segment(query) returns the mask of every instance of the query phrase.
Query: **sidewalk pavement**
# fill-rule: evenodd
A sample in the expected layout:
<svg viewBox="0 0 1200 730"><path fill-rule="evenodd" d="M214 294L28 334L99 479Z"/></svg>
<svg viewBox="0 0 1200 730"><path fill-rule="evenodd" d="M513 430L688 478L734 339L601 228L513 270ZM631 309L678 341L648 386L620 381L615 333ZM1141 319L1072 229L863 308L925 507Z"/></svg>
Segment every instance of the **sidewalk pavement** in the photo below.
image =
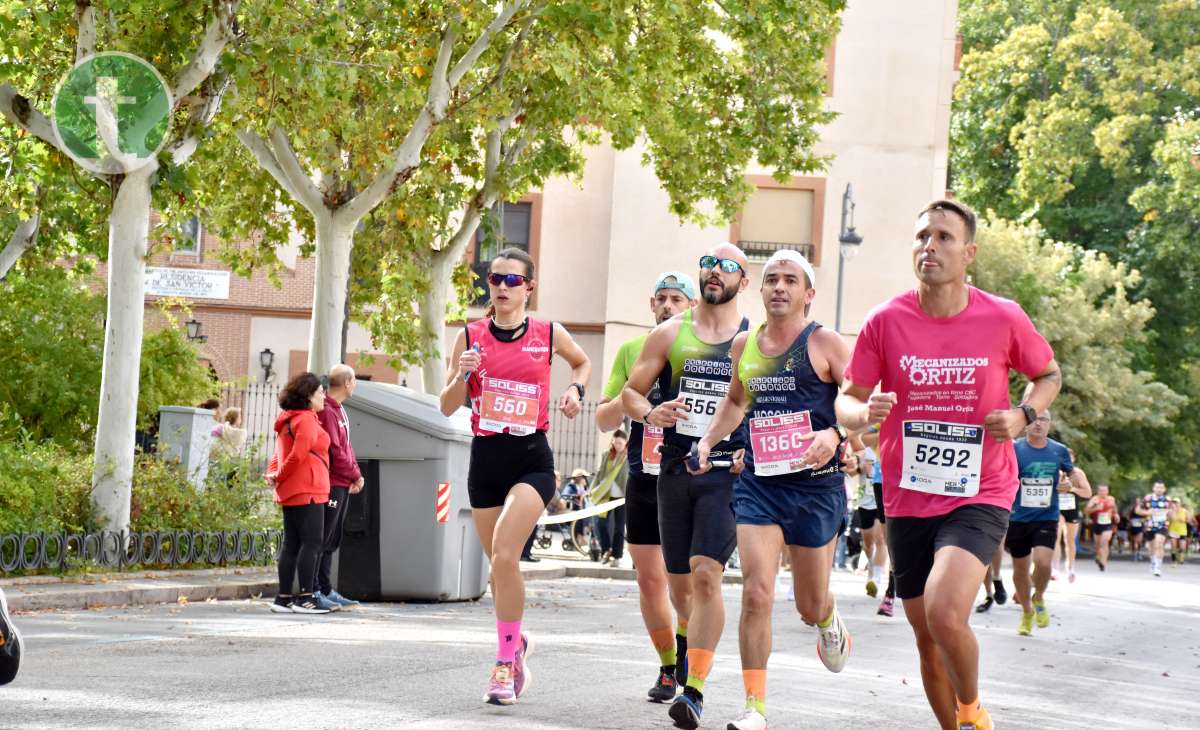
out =
<svg viewBox="0 0 1200 730"><path fill-rule="evenodd" d="M65 576L34 576L0 579L0 584L11 611L72 610L183 602L201 602L211 599L228 600L275 596L278 587L276 567L266 566L191 570L171 570ZM520 563L525 580L542 580L575 577L621 580L636 580L636 572L631 568L602 566L585 560L542 557L538 563ZM725 583L741 583L741 573L732 572L725 577Z"/></svg>

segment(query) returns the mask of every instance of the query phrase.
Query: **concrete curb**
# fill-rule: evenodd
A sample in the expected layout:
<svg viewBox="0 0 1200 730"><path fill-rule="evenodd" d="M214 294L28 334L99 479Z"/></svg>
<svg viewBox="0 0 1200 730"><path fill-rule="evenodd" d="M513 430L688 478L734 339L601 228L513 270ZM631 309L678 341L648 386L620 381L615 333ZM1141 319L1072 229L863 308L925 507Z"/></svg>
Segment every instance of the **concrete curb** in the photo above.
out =
<svg viewBox="0 0 1200 730"><path fill-rule="evenodd" d="M150 571L133 574L111 574L67 577L35 576L1 580L0 586L5 592L10 611L72 610L168 603L205 601L210 599L229 600L274 596L278 586L275 568L254 568L211 569L192 571ZM525 580L546 580L581 578L636 581L636 571L630 568L619 568L591 565L549 565L521 564L521 570ZM726 573L724 583L742 584L742 575Z"/></svg>

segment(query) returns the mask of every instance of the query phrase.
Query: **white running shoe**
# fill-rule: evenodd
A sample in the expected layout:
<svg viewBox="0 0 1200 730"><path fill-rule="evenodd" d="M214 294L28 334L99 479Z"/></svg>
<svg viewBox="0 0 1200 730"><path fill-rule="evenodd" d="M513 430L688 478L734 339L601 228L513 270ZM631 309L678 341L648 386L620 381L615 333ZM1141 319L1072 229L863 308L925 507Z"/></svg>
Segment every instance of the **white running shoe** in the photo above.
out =
<svg viewBox="0 0 1200 730"><path fill-rule="evenodd" d="M833 613L833 619L829 627L824 629L818 628L819 633L817 647L818 656L829 671L836 673L840 672L843 668L851 650L851 637L835 606Z"/></svg>
<svg viewBox="0 0 1200 730"><path fill-rule="evenodd" d="M727 730L767 730L768 726L765 717L755 709L747 707L737 719L727 724Z"/></svg>

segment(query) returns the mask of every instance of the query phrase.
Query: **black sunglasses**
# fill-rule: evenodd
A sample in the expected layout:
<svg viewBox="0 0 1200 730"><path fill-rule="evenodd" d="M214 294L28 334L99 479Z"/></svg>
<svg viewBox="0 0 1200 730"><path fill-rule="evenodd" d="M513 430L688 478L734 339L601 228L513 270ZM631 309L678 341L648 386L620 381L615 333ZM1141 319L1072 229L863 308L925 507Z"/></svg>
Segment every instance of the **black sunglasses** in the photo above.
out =
<svg viewBox="0 0 1200 730"><path fill-rule="evenodd" d="M722 272L729 273L734 273L740 271L745 275L745 271L737 261L730 259L726 259L711 255L705 255L700 258L699 265L702 270L710 270L719 267Z"/></svg>
<svg viewBox="0 0 1200 730"><path fill-rule="evenodd" d="M511 274L489 273L487 279L494 286L499 286L502 284L509 288L514 288L528 282L529 278L523 275L515 274Z"/></svg>

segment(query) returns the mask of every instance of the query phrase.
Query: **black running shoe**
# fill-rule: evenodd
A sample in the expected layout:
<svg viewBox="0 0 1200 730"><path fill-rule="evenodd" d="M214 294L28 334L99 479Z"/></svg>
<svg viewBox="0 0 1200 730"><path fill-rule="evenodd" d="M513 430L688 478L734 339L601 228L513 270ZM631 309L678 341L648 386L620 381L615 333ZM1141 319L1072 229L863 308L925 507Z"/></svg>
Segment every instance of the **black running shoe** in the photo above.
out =
<svg viewBox="0 0 1200 730"><path fill-rule="evenodd" d="M1006 603L1008 595L1004 587L1003 581L994 581L994 593L995 603L999 605L1003 605Z"/></svg>
<svg viewBox="0 0 1200 730"><path fill-rule="evenodd" d="M0 588L0 685L7 684L13 681L18 672L22 655L22 641L19 632L9 616L6 599L3 590Z"/></svg>
<svg viewBox="0 0 1200 730"><path fill-rule="evenodd" d="M658 703L667 702L673 700L676 694L678 686L674 674L675 667L662 667L656 683L648 692L648 696L650 700Z"/></svg>
<svg viewBox="0 0 1200 730"><path fill-rule="evenodd" d="M686 684L688 672L687 649L687 638L676 633L676 657L677 661L674 674L677 686L683 687Z"/></svg>
<svg viewBox="0 0 1200 730"><path fill-rule="evenodd" d="M994 602L993 597L987 597L985 601L978 605L975 609L975 613L984 613L990 610Z"/></svg>
<svg viewBox="0 0 1200 730"><path fill-rule="evenodd" d="M683 692L674 699L668 713L674 722L675 727L685 730L695 730L699 727L703 706L703 698L702 693L692 687L685 687Z"/></svg>

